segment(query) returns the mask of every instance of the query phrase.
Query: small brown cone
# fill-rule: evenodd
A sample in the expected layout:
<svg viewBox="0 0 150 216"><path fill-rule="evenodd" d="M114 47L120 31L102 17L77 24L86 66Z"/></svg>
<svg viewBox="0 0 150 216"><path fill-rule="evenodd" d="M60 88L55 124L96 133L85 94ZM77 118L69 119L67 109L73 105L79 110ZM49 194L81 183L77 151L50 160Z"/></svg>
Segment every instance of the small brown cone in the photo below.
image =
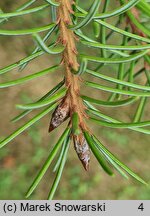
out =
<svg viewBox="0 0 150 216"><path fill-rule="evenodd" d="M64 99L57 107L54 112L53 111L52 117L50 122L49 131L50 132L56 128L61 124L69 117L70 109L69 104L67 99Z"/></svg>
<svg viewBox="0 0 150 216"><path fill-rule="evenodd" d="M90 170L89 169L90 155L90 150L88 145L82 133L78 134L80 135L73 135L73 139L74 145L75 150L86 171Z"/></svg>

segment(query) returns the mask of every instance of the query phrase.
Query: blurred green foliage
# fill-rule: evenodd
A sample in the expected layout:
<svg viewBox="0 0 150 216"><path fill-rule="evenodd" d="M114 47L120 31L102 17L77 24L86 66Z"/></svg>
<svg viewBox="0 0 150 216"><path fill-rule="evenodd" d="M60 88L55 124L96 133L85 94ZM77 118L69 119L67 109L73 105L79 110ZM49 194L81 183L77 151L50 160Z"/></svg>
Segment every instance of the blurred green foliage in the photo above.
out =
<svg viewBox="0 0 150 216"><path fill-rule="evenodd" d="M84 172L75 154L72 146L66 166L64 175L57 191L55 198L68 199L150 199L150 188L134 182L127 182L118 175L114 178L110 178L104 173L102 171L97 162L92 157L91 168L89 173ZM27 137L26 143L22 146L22 150L18 152L14 142L9 146L0 150L0 199L22 199L24 196L29 186L48 154L47 145L43 145L43 138L40 123L37 123L29 129L26 134L20 136L20 142ZM117 131L101 128L100 132L105 143L110 143L114 146L111 146L114 153L119 151L120 158L122 157L124 161L131 164L135 161L139 163L132 166L134 168L140 164L141 170L138 169L144 177L148 179L149 175L148 171L150 166L148 158L146 157L149 139L144 135L138 134L137 141L141 140L139 144L142 147L137 147L134 141L135 132L133 135L127 131ZM42 199L46 198L43 190L48 191L53 177L48 172L47 175L40 185L39 189L31 196L31 199L37 198L39 193ZM50 12L46 10L46 14L42 13L33 14L31 19L27 22L30 26L41 22ZM17 98L20 98L21 102L28 103L31 101L29 93L20 92L17 94ZM5 9L8 4L10 9L15 7L11 1L5 1L3 2ZM15 25L19 26L24 24L22 19L16 19ZM23 49L25 48L27 52L31 51L31 43L30 41L27 48L22 44ZM49 144L50 146L54 139L54 135L51 135ZM133 157L129 158L128 153L133 151ZM5 40L6 46L8 42L7 37ZM140 155L140 159L136 158L136 155ZM148 22L143 18L143 22ZM6 63L10 60L6 58ZM1 93L0 101L3 97ZM49 122L45 121L45 125ZM110 68L112 70L114 66ZM1 127L3 126L1 121ZM21 143L17 143L18 146ZM35 62L35 67L37 66ZM40 89L40 84L38 88ZM135 149L135 152L132 150ZM40 66L39 62L38 66ZM46 126L42 123L42 125ZM11 54L11 47L10 52Z"/></svg>

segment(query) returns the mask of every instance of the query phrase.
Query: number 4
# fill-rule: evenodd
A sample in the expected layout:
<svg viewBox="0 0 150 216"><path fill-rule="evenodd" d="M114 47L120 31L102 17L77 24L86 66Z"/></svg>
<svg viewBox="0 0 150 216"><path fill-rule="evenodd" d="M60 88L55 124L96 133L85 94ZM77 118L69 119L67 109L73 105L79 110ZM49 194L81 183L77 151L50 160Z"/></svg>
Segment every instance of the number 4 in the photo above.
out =
<svg viewBox="0 0 150 216"><path fill-rule="evenodd" d="M144 209L143 203L141 203L138 208L139 210L143 211Z"/></svg>

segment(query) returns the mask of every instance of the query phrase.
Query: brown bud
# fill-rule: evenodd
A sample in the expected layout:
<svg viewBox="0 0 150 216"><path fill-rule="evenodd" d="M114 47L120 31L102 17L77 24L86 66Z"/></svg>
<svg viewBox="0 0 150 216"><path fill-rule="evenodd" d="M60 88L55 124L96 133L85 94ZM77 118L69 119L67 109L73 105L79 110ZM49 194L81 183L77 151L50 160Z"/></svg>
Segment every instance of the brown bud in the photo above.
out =
<svg viewBox="0 0 150 216"><path fill-rule="evenodd" d="M54 129L56 128L68 118L69 116L70 109L68 100L66 99L64 99L57 107L53 113L52 116L50 123L49 132L50 132Z"/></svg>
<svg viewBox="0 0 150 216"><path fill-rule="evenodd" d="M74 147L77 154L85 169L87 171L89 170L90 154L90 150L88 145L82 133L78 135L73 135Z"/></svg>

